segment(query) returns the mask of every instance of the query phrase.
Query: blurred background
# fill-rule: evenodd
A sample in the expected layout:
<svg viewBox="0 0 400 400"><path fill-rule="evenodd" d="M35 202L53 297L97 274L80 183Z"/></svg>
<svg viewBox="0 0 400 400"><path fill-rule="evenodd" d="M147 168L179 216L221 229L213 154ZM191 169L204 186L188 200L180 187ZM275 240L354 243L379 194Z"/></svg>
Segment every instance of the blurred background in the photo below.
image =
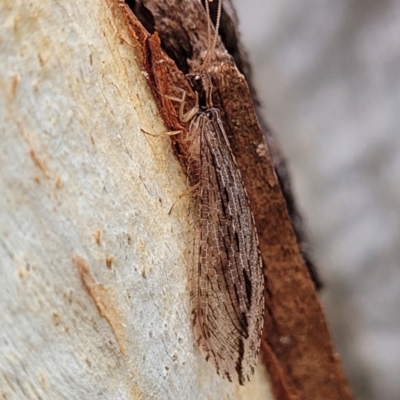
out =
<svg viewBox="0 0 400 400"><path fill-rule="evenodd" d="M243 40L248 50L253 69L254 79L266 120L280 142L292 176L294 192L307 225L316 263L326 287L321 294L336 347L342 358L355 398L362 400L400 400L400 1L396 0L278 0L235 0Z"/></svg>

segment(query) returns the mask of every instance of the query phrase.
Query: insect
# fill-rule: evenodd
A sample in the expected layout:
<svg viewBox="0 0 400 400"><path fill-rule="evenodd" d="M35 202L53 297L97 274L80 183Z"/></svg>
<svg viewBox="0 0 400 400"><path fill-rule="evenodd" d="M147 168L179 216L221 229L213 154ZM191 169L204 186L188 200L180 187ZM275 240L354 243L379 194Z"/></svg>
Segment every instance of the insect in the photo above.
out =
<svg viewBox="0 0 400 400"><path fill-rule="evenodd" d="M264 303L263 290L264 286L261 260L256 229L247 194L221 119L219 110L213 107L212 100L213 87L211 75L205 72L186 75L186 77L196 97L195 107L184 114L184 97L180 109L180 119L184 122L190 122L188 131L189 151L187 171L189 183L193 190L193 197L195 209L195 235L193 260L190 273L192 320L195 338L202 354L221 376L231 381L243 384L249 381L254 372L258 359L263 322ZM219 21L221 13L221 0L218 5L218 14L214 40L210 45L210 20L207 0L206 3L209 31L209 49L203 65L204 70L210 58L217 39Z"/></svg>

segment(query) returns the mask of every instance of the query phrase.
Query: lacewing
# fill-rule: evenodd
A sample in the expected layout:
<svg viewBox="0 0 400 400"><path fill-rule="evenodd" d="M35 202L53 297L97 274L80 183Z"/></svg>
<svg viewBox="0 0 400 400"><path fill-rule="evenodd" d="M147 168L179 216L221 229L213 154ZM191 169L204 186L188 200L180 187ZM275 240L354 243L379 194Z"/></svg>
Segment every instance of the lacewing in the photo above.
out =
<svg viewBox="0 0 400 400"><path fill-rule="evenodd" d="M192 321L195 338L202 354L221 377L243 385L251 379L258 361L263 323L264 303L264 282L257 234L254 219L247 194L221 119L219 110L213 106L212 99L213 86L211 75L205 71L215 49L221 12L221 1L219 1L214 39L211 44L211 22L208 1L206 0L209 46L203 65L201 73L189 74L186 77L196 97L195 107L184 114L185 94L181 102L179 115L181 122L190 122L188 136L184 139L188 144L187 175L193 196L195 232L193 255L189 277ZM170 135L181 133L181 131L164 133Z"/></svg>
<svg viewBox="0 0 400 400"><path fill-rule="evenodd" d="M188 80L196 96L196 107L187 114L192 118L189 128L189 159L187 171L190 185L194 188L194 202L196 210L196 239L194 243L194 258L190 273L192 318L195 338L203 355L222 377L243 384L250 380L258 360L263 322L264 301L263 292L264 287L261 258L259 250L257 233L247 194L243 182L222 123L219 110L212 106L212 84L210 75L206 73L186 75ZM181 120L189 119L181 114Z"/></svg>

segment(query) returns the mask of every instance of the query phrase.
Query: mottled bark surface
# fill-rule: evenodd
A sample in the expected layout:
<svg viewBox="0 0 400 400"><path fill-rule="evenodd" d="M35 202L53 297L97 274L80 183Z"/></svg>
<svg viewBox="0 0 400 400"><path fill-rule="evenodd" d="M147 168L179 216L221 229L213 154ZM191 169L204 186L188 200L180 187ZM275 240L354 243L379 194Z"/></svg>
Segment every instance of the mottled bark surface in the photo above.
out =
<svg viewBox="0 0 400 400"><path fill-rule="evenodd" d="M269 371L277 398L321 398L342 399L351 397L339 360L334 351L322 309L299 248L304 245L298 242L291 223L288 210L292 207L292 216L297 215L294 207L286 204L263 136L256 118L252 99L245 79L236 69L230 56L220 46L210 69L216 88L215 104L222 112L226 129L249 195L259 233L261 250L265 266L266 292L266 309L262 358ZM152 1L135 2L134 10L148 30L160 35L162 48L175 60L178 71L164 59L169 67L159 74L167 73L165 80L169 82L154 92L172 93L175 86L186 87L181 74L188 72L195 72L200 69L206 47L206 18L200 4L194 2ZM175 148L185 168L185 141L178 138L173 140ZM281 182L287 192L288 182L285 178L285 169L278 154L275 159L275 166L281 168ZM156 63L152 60L148 67L152 72ZM171 122L171 130L177 126L177 122ZM153 48L152 55L157 54ZM243 67L245 73L248 67Z"/></svg>
<svg viewBox="0 0 400 400"><path fill-rule="evenodd" d="M174 139L174 155L168 138L151 138L140 130L160 133L180 125L168 100L158 94L167 92L172 82L184 89L183 72L197 68L205 43L205 15L199 3L190 1L185 9L174 9L173 2L150 2L141 8L165 44L170 40L172 53L183 60L180 71L162 55L155 36L152 40L121 2L60 3L49 1L2 3L0 11L2 17L0 53L2 63L1 86L0 228L1 275L0 286L0 393L6 398L250 398L265 397L267 376L261 363L249 387L239 388L220 379L206 363L195 346L190 325L187 255L190 226L187 217L188 199L183 198L169 215L170 207L186 187L186 178L177 160L185 163L185 148L181 138ZM251 201L259 232L267 284L263 360L267 364L277 398L349 398L339 362L335 356L319 302L301 256L278 183L254 113L246 82L222 52L219 60L225 61L224 74L214 76L218 91L215 101L223 114ZM170 20L170 15L186 17L180 22ZM157 97L158 110L154 104L150 88ZM162 35L163 27L167 28L168 40ZM160 111L166 127L159 118Z"/></svg>
<svg viewBox="0 0 400 400"><path fill-rule="evenodd" d="M170 207L186 188L186 178L172 151L169 139L151 137L140 131L164 132L165 128L154 103L143 66L142 55L118 2L57 2L56 1L4 2L0 5L0 57L1 61L0 84L0 290L0 397L7 399L151 399L256 398L257 382L266 375L258 373L253 386L243 390L220 379L207 364L195 346L190 321L187 263L188 240L187 197L178 202L170 216Z"/></svg>

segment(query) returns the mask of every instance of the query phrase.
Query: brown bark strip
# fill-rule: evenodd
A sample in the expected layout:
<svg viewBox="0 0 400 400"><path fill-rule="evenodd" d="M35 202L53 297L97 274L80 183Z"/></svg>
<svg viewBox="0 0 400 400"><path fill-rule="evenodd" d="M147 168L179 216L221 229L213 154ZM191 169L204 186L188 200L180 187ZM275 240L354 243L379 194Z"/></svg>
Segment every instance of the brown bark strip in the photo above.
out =
<svg viewBox="0 0 400 400"><path fill-rule="evenodd" d="M235 67L231 58L220 44L218 62L211 71L217 91L215 103L222 113L226 130L233 133L229 139L249 196L259 235L261 252L265 266L265 303L266 307L262 348L262 360L268 368L276 399L351 399L350 391L339 360L334 351L324 314L300 251L298 241L292 227L287 208L274 168L255 114L253 103L246 80ZM183 73L198 71L206 43L206 17L200 3L192 0L183 1L163 0L135 1L135 10L150 31L156 31L160 37L162 46L174 59L180 70L159 50L157 35L151 38L127 7L119 4L127 23L131 28L133 44L142 56L143 67L149 73L149 82L157 99L160 110L169 129L175 129L180 125L175 113L161 93L178 96L171 85L186 88ZM181 161L185 165L185 141L178 137L174 139L174 146Z"/></svg>

